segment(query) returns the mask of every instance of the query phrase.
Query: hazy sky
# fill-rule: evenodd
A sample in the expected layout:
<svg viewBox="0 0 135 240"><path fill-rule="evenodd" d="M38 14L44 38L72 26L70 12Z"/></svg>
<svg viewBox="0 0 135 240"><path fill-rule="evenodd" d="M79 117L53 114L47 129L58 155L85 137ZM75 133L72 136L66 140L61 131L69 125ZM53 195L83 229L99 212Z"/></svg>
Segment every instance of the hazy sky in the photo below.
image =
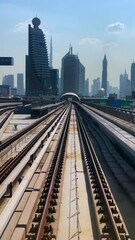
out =
<svg viewBox="0 0 135 240"><path fill-rule="evenodd" d="M119 86L119 75L126 69L130 79L130 68L131 64L135 58L135 0L22 0L0 0L0 56L10 56L14 57L14 66L10 67L4 67L0 66L0 84L3 75L13 73L21 72L25 73L25 56L28 50L28 23L30 23L32 18L37 15L41 20L41 28L44 29L46 36L48 51L50 47L50 36L52 33L53 41L53 67L60 69L62 57L68 52L69 47L69 43L71 43L73 47L73 53L78 54L80 60L86 69L86 75L92 83L93 78L101 77L102 69L102 62L104 54L107 54L108 66L108 80L112 86Z"/></svg>

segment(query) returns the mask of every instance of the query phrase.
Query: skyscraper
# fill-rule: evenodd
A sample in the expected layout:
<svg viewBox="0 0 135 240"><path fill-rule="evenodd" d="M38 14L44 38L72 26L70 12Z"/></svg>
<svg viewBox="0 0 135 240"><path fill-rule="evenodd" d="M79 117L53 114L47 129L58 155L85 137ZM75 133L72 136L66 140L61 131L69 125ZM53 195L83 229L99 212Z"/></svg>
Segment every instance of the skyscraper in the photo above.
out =
<svg viewBox="0 0 135 240"><path fill-rule="evenodd" d="M28 34L28 42L29 40L28 47L28 56L26 56L26 95L33 96L39 96L47 94L49 90L50 86L50 72L48 60L48 55L45 37L43 32L39 27L39 26L41 22L39 18L35 17L32 21L33 27L29 24L28 29L29 27Z"/></svg>
<svg viewBox="0 0 135 240"><path fill-rule="evenodd" d="M78 56L72 53L72 46L71 48L70 46L69 51L62 59L61 80L62 78L62 93L71 92L75 93L79 95L79 94L81 90L79 84L82 85L82 81L84 80L85 82L85 79L83 79L85 76L85 70L84 66L80 63Z"/></svg>
<svg viewBox="0 0 135 240"><path fill-rule="evenodd" d="M24 82L23 73L18 73L17 76L17 94L20 95L24 95Z"/></svg>
<svg viewBox="0 0 135 240"><path fill-rule="evenodd" d="M54 68L50 69L50 79L51 87L50 91L52 95L57 95L58 93L58 84L59 74L59 70L57 69L52 69Z"/></svg>
<svg viewBox="0 0 135 240"><path fill-rule="evenodd" d="M128 74L126 73L126 69L124 74L120 74L119 90L119 96L122 100L123 99L127 96L130 96L131 94L131 82L128 78Z"/></svg>
<svg viewBox="0 0 135 240"><path fill-rule="evenodd" d="M102 65L102 88L104 88L105 92L105 98L107 95L107 59L105 54L104 57Z"/></svg>
<svg viewBox="0 0 135 240"><path fill-rule="evenodd" d="M80 96L84 96L85 94L85 68L81 62L79 62L79 94Z"/></svg>
<svg viewBox="0 0 135 240"><path fill-rule="evenodd" d="M14 88L14 75L12 74L8 74L10 75L5 75L3 78L2 84L5 85L7 85L11 87L12 88Z"/></svg>
<svg viewBox="0 0 135 240"><path fill-rule="evenodd" d="M50 57L49 61L50 59L49 64L50 68L53 68L53 52L52 41L52 37L51 35L50 44Z"/></svg>
<svg viewBox="0 0 135 240"><path fill-rule="evenodd" d="M131 65L131 92L132 96L135 96L135 65L134 61Z"/></svg>
<svg viewBox="0 0 135 240"><path fill-rule="evenodd" d="M121 72L119 79L119 95L120 99L124 98L125 96L125 83L124 78L122 73Z"/></svg>
<svg viewBox="0 0 135 240"><path fill-rule="evenodd" d="M89 81L88 77L85 81L84 86L84 96L89 96Z"/></svg>
<svg viewBox="0 0 135 240"><path fill-rule="evenodd" d="M93 80L93 83L91 87L91 92L92 96L96 96L98 92L100 89L100 78L97 78Z"/></svg>

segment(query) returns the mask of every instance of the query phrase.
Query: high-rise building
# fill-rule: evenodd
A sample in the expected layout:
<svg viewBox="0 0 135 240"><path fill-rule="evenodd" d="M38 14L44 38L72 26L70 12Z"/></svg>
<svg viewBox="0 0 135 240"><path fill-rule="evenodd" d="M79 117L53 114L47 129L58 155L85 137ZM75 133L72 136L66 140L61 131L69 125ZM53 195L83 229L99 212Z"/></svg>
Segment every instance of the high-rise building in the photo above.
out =
<svg viewBox="0 0 135 240"><path fill-rule="evenodd" d="M125 83L123 75L124 74L120 74L119 81L119 98L121 99L125 97Z"/></svg>
<svg viewBox="0 0 135 240"><path fill-rule="evenodd" d="M69 51L62 59L62 73L61 71L62 79L63 84L62 82L63 93L69 92L73 92L74 93L79 94L79 60L78 56L73 54L72 51L72 47L70 47Z"/></svg>
<svg viewBox="0 0 135 240"><path fill-rule="evenodd" d="M13 87L15 88L11 88L11 94L12 96L16 96L17 94L17 88Z"/></svg>
<svg viewBox="0 0 135 240"><path fill-rule="evenodd" d="M23 73L18 73L17 76L17 94L20 95L24 95L24 80Z"/></svg>
<svg viewBox="0 0 135 240"><path fill-rule="evenodd" d="M26 57L26 95L33 96L39 96L43 95L48 94L48 93L50 86L50 72L48 59L48 55L46 41L45 36L43 32L39 27L39 26L41 22L39 18L35 17L32 21L33 27L29 24L28 29L29 27L28 34L28 54Z"/></svg>
<svg viewBox="0 0 135 240"><path fill-rule="evenodd" d="M59 70L57 69L50 69L50 85L51 85L50 89L51 87L50 91L52 95L57 95L58 93L58 86L59 74Z"/></svg>
<svg viewBox="0 0 135 240"><path fill-rule="evenodd" d="M12 88L14 88L14 75L12 74L8 74L10 75L5 75L3 78L2 84L5 85L7 85L11 87Z"/></svg>
<svg viewBox="0 0 135 240"><path fill-rule="evenodd" d="M53 68L53 52L52 41L52 37L51 35L50 44L50 55L49 64L50 68Z"/></svg>
<svg viewBox="0 0 135 240"><path fill-rule="evenodd" d="M105 92L105 98L107 95L107 59L105 54L104 57L102 65L102 88L104 88Z"/></svg>
<svg viewBox="0 0 135 240"><path fill-rule="evenodd" d="M114 87L109 84L108 92L108 96L111 94L116 94L118 97L119 91L118 87Z"/></svg>
<svg viewBox="0 0 135 240"><path fill-rule="evenodd" d="M98 79L94 79L93 82L93 83L91 87L91 92L92 96L96 96L98 92L100 89L100 78L96 78Z"/></svg>
<svg viewBox="0 0 135 240"><path fill-rule="evenodd" d="M62 59L61 77L61 83L62 93L71 92L75 93L79 95L84 95L84 91L85 75L85 68L81 63L79 60L78 56L72 53L72 46L71 48L70 46L69 51Z"/></svg>
<svg viewBox="0 0 135 240"><path fill-rule="evenodd" d="M85 68L81 62L79 62L79 96L84 96L85 94Z"/></svg>
<svg viewBox="0 0 135 240"><path fill-rule="evenodd" d="M131 65L131 94L134 95L135 95L135 65L134 61Z"/></svg>
<svg viewBox="0 0 135 240"><path fill-rule="evenodd" d="M107 93L106 97L109 97L110 91L110 84L108 80L107 83Z"/></svg>
<svg viewBox="0 0 135 240"><path fill-rule="evenodd" d="M119 97L122 99L126 98L126 96L130 96L131 94L131 82L128 78L128 74L126 73L126 69L124 74L120 74L119 89Z"/></svg>
<svg viewBox="0 0 135 240"><path fill-rule="evenodd" d="M11 94L11 87L9 85L5 85L3 84L1 85L0 86L0 96L5 97L9 97Z"/></svg>
<svg viewBox="0 0 135 240"><path fill-rule="evenodd" d="M88 77L85 81L84 86L84 96L89 96L89 81Z"/></svg>

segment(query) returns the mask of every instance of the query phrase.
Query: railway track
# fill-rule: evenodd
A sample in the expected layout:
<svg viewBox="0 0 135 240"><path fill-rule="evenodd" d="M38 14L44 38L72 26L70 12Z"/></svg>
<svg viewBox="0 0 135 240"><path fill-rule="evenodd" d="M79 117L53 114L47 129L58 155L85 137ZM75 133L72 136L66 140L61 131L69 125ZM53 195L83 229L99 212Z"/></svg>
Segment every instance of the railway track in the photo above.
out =
<svg viewBox="0 0 135 240"><path fill-rule="evenodd" d="M48 118L46 117L43 118L42 121L40 120L38 125L34 126L34 130L33 131L33 127L28 127L28 131L24 130L26 136L27 133L27 140L25 144L23 143L24 139L24 134L22 137L22 145L21 143L21 139L14 141L14 145L12 143L12 148L9 146L0 153L1 158L4 158L5 161L1 161L0 174L0 181L1 185L3 182L4 190L2 187L0 190L0 199L5 194L6 190L10 190L10 197L12 194L12 189L13 185L16 180L20 175L20 174L25 168L28 164L31 165L34 159L40 148L42 148L43 142L43 140L49 136L51 131L52 131L59 121L61 117L64 113L66 110L66 108L53 112L53 116L49 114ZM19 146L19 151L17 151L17 146ZM32 136L32 132L34 131L35 132ZM12 157L11 153L15 155ZM34 148L34 145L38 146ZM37 131L38 127L40 129ZM14 146L14 150L13 151L13 146ZM27 158L25 157L27 154ZM16 171L13 170L16 169ZM48 122L45 121L47 120ZM30 133L30 138L29 136ZM16 140L16 135L15 138ZM21 145L21 150L20 148ZM21 165L22 167L19 166ZM14 136L13 139L14 140Z"/></svg>
<svg viewBox="0 0 135 240"><path fill-rule="evenodd" d="M9 110L11 111L7 111L5 112L0 115L2 119L1 118L0 124L0 128L2 128L5 123L14 111L15 110Z"/></svg>
<svg viewBox="0 0 135 240"><path fill-rule="evenodd" d="M101 150L103 156L108 166L115 177L124 190L125 192L126 190L127 195L134 204L135 202L134 194L132 194L135 190L135 167L132 161L128 155L128 159L126 154L122 152L120 148L112 143L105 133L93 123L92 122L88 116L87 113L83 112L83 115L85 115L85 122L87 126L87 128L90 134L95 140L95 145L98 145ZM117 168L117 173L116 171Z"/></svg>
<svg viewBox="0 0 135 240"><path fill-rule="evenodd" d="M10 108L9 106L9 108L1 110L0 113L0 140L1 138L1 137L7 126L11 118L14 113L15 108ZM1 145L1 140L0 143Z"/></svg>
<svg viewBox="0 0 135 240"><path fill-rule="evenodd" d="M10 158L2 165L0 171L1 169L0 176L0 183L4 182L3 181L7 176L13 169L21 160L28 152L34 145L38 140L52 124L57 118L57 114L54 118L52 118L48 124L42 128L43 129L39 131L39 133L34 136L22 150L18 152L16 156L12 158ZM58 120L56 121L59 121L59 117Z"/></svg>
<svg viewBox="0 0 135 240"><path fill-rule="evenodd" d="M99 161L94 149L91 141L83 123L78 112L78 123L79 133L81 144L82 152L84 163L84 168L86 172L86 177L88 181L88 188L90 189L91 195L93 202L93 206L95 211L97 227L98 231L98 239L122 240L126 239L126 240L130 239L129 234L121 214L115 201L112 193L109 187L109 185L105 176L102 168Z"/></svg>
<svg viewBox="0 0 135 240"><path fill-rule="evenodd" d="M15 106L10 106L12 107L8 106L10 107L0 108L0 117L3 113L7 113L5 112L10 111L15 110Z"/></svg>
<svg viewBox="0 0 135 240"><path fill-rule="evenodd" d="M30 240L46 240L57 239L58 230L58 226L61 222L59 218L61 205L62 192L68 190L63 188L65 161L70 161L70 154L67 159L67 145L69 134L73 135L77 134L79 135L81 150L81 156L83 167L83 172L79 166L80 171L78 171L77 163L78 152L76 152L76 138L74 135L72 144L74 144L72 151L75 151L73 155L74 160L73 164L74 168L72 170L73 178L71 178L72 185L69 194L70 196L73 190L69 205L74 202L74 204L71 208L76 209L76 212L71 213L65 218L68 218L70 222L67 228L69 227L71 232L71 225L73 216L76 216L77 232L69 235L68 240L74 237L79 240L81 237L81 230L79 218L81 218L79 207L79 195L78 174L83 174L85 179L88 199L88 204L89 208L92 208L92 215L90 215L93 228L93 240L131 240L125 223L110 188L99 160L95 151L88 132L88 120L84 113L81 116L81 111L76 109L76 114L71 113L71 109L75 109L73 105L69 105L64 112L59 113L59 117L55 121L53 127L51 122L47 133L47 128L43 134L45 138L40 141L38 150L33 159L28 158L31 162L29 169L1 214L0 221L0 236L2 240L16 240L17 235L19 240L21 239ZM11 228L11 233L7 230ZM35 143L39 140L36 138ZM70 118L72 118L71 124L70 122Z"/></svg>
<svg viewBox="0 0 135 240"><path fill-rule="evenodd" d="M26 134L31 130L32 130L45 120L47 120L47 118L54 114L59 110L62 108L60 107L56 108L55 110L53 110L49 113L37 120L33 123L24 129L23 129L7 139L3 141L2 142L0 145L0 152L2 151L9 146L15 142L19 138Z"/></svg>
<svg viewBox="0 0 135 240"><path fill-rule="evenodd" d="M89 138L84 126L78 114L78 126L80 138L82 149L82 156L83 154L85 172L87 176L86 177L89 181L88 191L90 191L92 196L94 211L95 209L96 229L96 235L98 239L121 240L130 240L129 234L123 219L116 203L110 189L102 169L98 159ZM62 161L56 160L58 161L56 167L51 167L41 196L37 210L33 219L32 227L30 229L28 236L28 240L39 239L57 239L57 232L55 235L55 230L56 226L55 219L56 210L58 199L58 195L59 191L62 168L64 157L65 148L62 144L66 145L66 140L64 132L63 135L63 140L61 140L61 148L57 150L59 152L58 157ZM67 135L67 126L64 131Z"/></svg>
<svg viewBox="0 0 135 240"><path fill-rule="evenodd" d="M3 141L3 142L0 146L0 154L1 160L0 167L1 167L3 163L3 159L2 159L4 155L6 155L6 152L12 148L17 146L17 142L20 145L24 145L23 143L21 144L21 140L22 141L26 138L31 138L30 135L35 135L43 129L45 125L48 125L48 127L52 124L49 123L51 120L51 123L57 118L57 116L61 111L59 108L57 111L53 111L45 116L46 117L40 118L40 119L36 121L32 124L18 132L14 135ZM7 157L6 156L6 161L5 162L7 161ZM47 129L47 126L46 127Z"/></svg>
<svg viewBox="0 0 135 240"><path fill-rule="evenodd" d="M35 240L44 239L56 239L55 226L53 226L53 223L56 224L54 215L56 214L57 203L59 196L59 189L60 187L62 174L64 157L67 138L68 127L69 123L70 115L70 111L69 114L63 125L63 130L62 128L61 134L56 152L55 154L51 165L42 191L40 200L37 206L36 212L32 222L32 227L31 227L29 232L27 235L26 239L30 240L37 239Z"/></svg>
<svg viewBox="0 0 135 240"><path fill-rule="evenodd" d="M13 214L17 206L23 195L27 189L29 183L30 185L31 178L34 177L34 173L39 179L39 181L38 186L31 196L30 207L28 208L31 208L32 204L35 204L33 195L37 194L36 195L36 204L38 201L37 195L39 198L39 205L38 203L39 213L42 208L41 204L42 205L44 205L46 201L43 200L45 194L44 189L44 187L46 192L48 187L49 190L49 181L51 181L51 186L54 185L53 188L58 188L58 183L56 183L56 181L60 182L60 172L62 171L58 170L60 168L60 164L62 168L61 158L57 162L57 160L60 156L58 158L59 153L59 147L61 150L61 147L65 145L62 144L63 133L65 136L65 129L67 129L67 124L69 116L70 107L68 107L65 112L66 113L62 114L53 128L53 132L49 133L48 139L45 139L41 150L38 154L32 165L24 177L24 178L11 198L7 204L6 207L2 213L0 219L0 236L2 236L6 226ZM43 165L43 159L46 151L50 144L51 144L51 148L54 148L53 145L55 142L55 154L56 155L52 154L53 149L49 153L48 151L48 156L46 161ZM53 139L56 133L61 136L60 137L59 142ZM48 194L47 207L49 202L49 201L51 197L53 202L52 192ZM27 217L26 215L30 209L28 209L25 214L24 212L25 222ZM52 177L47 177L48 173L51 174L52 172ZM28 219L30 218L31 220L31 213L29 213ZM54 155L55 156L50 158L50 155ZM53 174L53 170L56 169L54 172L54 176ZM45 178L47 182L45 182L44 184ZM54 192L54 196L56 197L56 195ZM28 227L28 221L27 223L27 229ZM56 148L57 144L58 148ZM50 170L47 169L49 168Z"/></svg>

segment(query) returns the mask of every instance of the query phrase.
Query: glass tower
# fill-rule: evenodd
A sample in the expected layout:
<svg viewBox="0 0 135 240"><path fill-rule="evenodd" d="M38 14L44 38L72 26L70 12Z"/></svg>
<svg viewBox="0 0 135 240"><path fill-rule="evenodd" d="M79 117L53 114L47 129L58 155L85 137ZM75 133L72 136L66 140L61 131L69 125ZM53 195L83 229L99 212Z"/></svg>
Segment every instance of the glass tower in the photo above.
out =
<svg viewBox="0 0 135 240"><path fill-rule="evenodd" d="M103 65L102 74L102 87L105 91L105 98L107 95L107 59L105 54L104 57L103 62L102 67Z"/></svg>
<svg viewBox="0 0 135 240"><path fill-rule="evenodd" d="M131 65L131 92L135 92L135 64L134 61Z"/></svg>
<svg viewBox="0 0 135 240"><path fill-rule="evenodd" d="M39 27L39 26L41 22L39 18L35 17L32 21L33 27L29 24L28 41L28 56L26 56L26 95L31 96L42 96L48 94L49 89L50 85L50 72L48 59L48 55L46 41L45 36L43 32Z"/></svg>

